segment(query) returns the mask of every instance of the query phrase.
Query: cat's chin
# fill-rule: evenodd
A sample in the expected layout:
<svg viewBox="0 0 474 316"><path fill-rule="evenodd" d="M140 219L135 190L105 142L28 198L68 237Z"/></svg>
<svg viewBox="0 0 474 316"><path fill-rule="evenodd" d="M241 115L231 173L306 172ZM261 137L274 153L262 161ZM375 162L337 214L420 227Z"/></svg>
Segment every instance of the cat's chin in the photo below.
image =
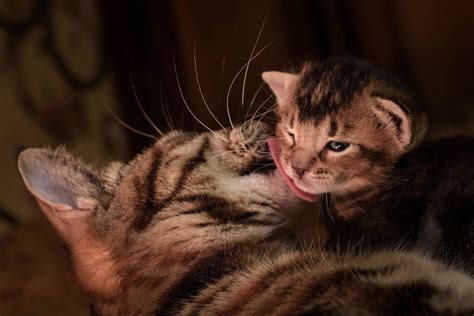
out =
<svg viewBox="0 0 474 316"><path fill-rule="evenodd" d="M314 202L318 200L319 196L315 194L308 193L302 190L295 184L294 180L289 177L284 170L281 164L280 159L281 148L277 139L269 138L267 141L272 158L277 168L279 174L294 194L299 198L305 200L309 202Z"/></svg>

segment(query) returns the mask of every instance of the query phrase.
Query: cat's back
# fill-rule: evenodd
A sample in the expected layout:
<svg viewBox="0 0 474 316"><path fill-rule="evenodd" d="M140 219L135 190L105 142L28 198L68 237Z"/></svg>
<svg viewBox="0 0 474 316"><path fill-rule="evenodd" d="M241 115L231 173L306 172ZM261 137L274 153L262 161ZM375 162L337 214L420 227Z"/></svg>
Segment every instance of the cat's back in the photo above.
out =
<svg viewBox="0 0 474 316"><path fill-rule="evenodd" d="M395 175L399 175L397 181L404 181L401 178L416 180L415 177L421 177L425 187L433 189L435 187L450 191L453 189L457 190L462 189L458 186L462 184L464 188L471 187L474 189L474 168L471 167L474 160L474 137L470 136L455 136L457 137L446 138L424 142L406 154L402 156L395 166Z"/></svg>

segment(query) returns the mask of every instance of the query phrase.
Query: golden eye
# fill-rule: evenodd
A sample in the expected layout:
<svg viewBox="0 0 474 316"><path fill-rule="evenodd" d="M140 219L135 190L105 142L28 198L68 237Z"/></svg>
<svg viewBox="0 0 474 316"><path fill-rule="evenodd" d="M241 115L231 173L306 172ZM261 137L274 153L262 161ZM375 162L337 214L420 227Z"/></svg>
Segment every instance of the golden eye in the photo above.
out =
<svg viewBox="0 0 474 316"><path fill-rule="evenodd" d="M339 142L335 141L331 141L326 144L327 148L333 151L337 152L341 152L347 149L350 145L349 143Z"/></svg>

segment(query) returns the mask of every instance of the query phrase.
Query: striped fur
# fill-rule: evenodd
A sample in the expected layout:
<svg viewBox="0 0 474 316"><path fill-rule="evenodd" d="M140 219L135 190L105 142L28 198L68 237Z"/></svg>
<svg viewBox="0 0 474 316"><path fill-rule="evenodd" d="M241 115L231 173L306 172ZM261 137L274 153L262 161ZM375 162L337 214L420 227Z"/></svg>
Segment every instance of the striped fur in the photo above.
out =
<svg viewBox="0 0 474 316"><path fill-rule="evenodd" d="M301 206L275 171L258 171L269 159L264 140L270 131L267 126L262 124L243 130L224 130L213 133L195 134L171 132L126 165L116 164L107 167L102 174L63 151L53 151L45 149L28 149L19 156L19 168L28 188L37 199L41 207L66 243L77 279L89 299L92 313L103 315L281 315L296 314L303 315L326 314L389 315L412 314L421 315L472 314L474 310L474 281L467 276L415 254L401 252L381 252L371 255L337 256L317 250L296 250L294 237L284 228L287 220L281 213Z"/></svg>

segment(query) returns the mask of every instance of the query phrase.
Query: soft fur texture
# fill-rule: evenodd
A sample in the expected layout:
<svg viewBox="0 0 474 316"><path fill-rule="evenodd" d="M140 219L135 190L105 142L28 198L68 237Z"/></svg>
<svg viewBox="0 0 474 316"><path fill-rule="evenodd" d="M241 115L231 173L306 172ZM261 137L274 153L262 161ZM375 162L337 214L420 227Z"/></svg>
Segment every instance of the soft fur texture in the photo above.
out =
<svg viewBox="0 0 474 316"><path fill-rule="evenodd" d="M331 58L321 61L307 61L297 75L271 72L262 75L277 96L279 120L277 130L281 153L277 158L291 185L302 191L299 196L320 195L322 211L326 216L330 247L348 247L352 244L361 244L370 249L387 247L403 243L406 248L413 247L450 263L455 263L467 271L474 272L474 173L471 165L474 160L474 137L460 137L419 144L425 132L426 120L415 99L408 89L396 79L364 61L347 58Z"/></svg>
<svg viewBox="0 0 474 316"><path fill-rule="evenodd" d="M341 314L375 315L426 314L470 314L474 312L474 281L469 277L419 255L396 251L357 256L329 254L318 250L296 250L295 241L284 227L288 219L282 216L282 210L288 211L301 206L277 174L272 171L261 171L269 158L265 142L270 129L261 124L247 129L223 130L214 133L194 134L174 132L168 134L127 164L113 163L101 173L86 165L63 150L27 149L19 156L19 167L27 187L37 199L40 206L67 245L77 280L89 299L92 313L104 315L184 315Z"/></svg>

